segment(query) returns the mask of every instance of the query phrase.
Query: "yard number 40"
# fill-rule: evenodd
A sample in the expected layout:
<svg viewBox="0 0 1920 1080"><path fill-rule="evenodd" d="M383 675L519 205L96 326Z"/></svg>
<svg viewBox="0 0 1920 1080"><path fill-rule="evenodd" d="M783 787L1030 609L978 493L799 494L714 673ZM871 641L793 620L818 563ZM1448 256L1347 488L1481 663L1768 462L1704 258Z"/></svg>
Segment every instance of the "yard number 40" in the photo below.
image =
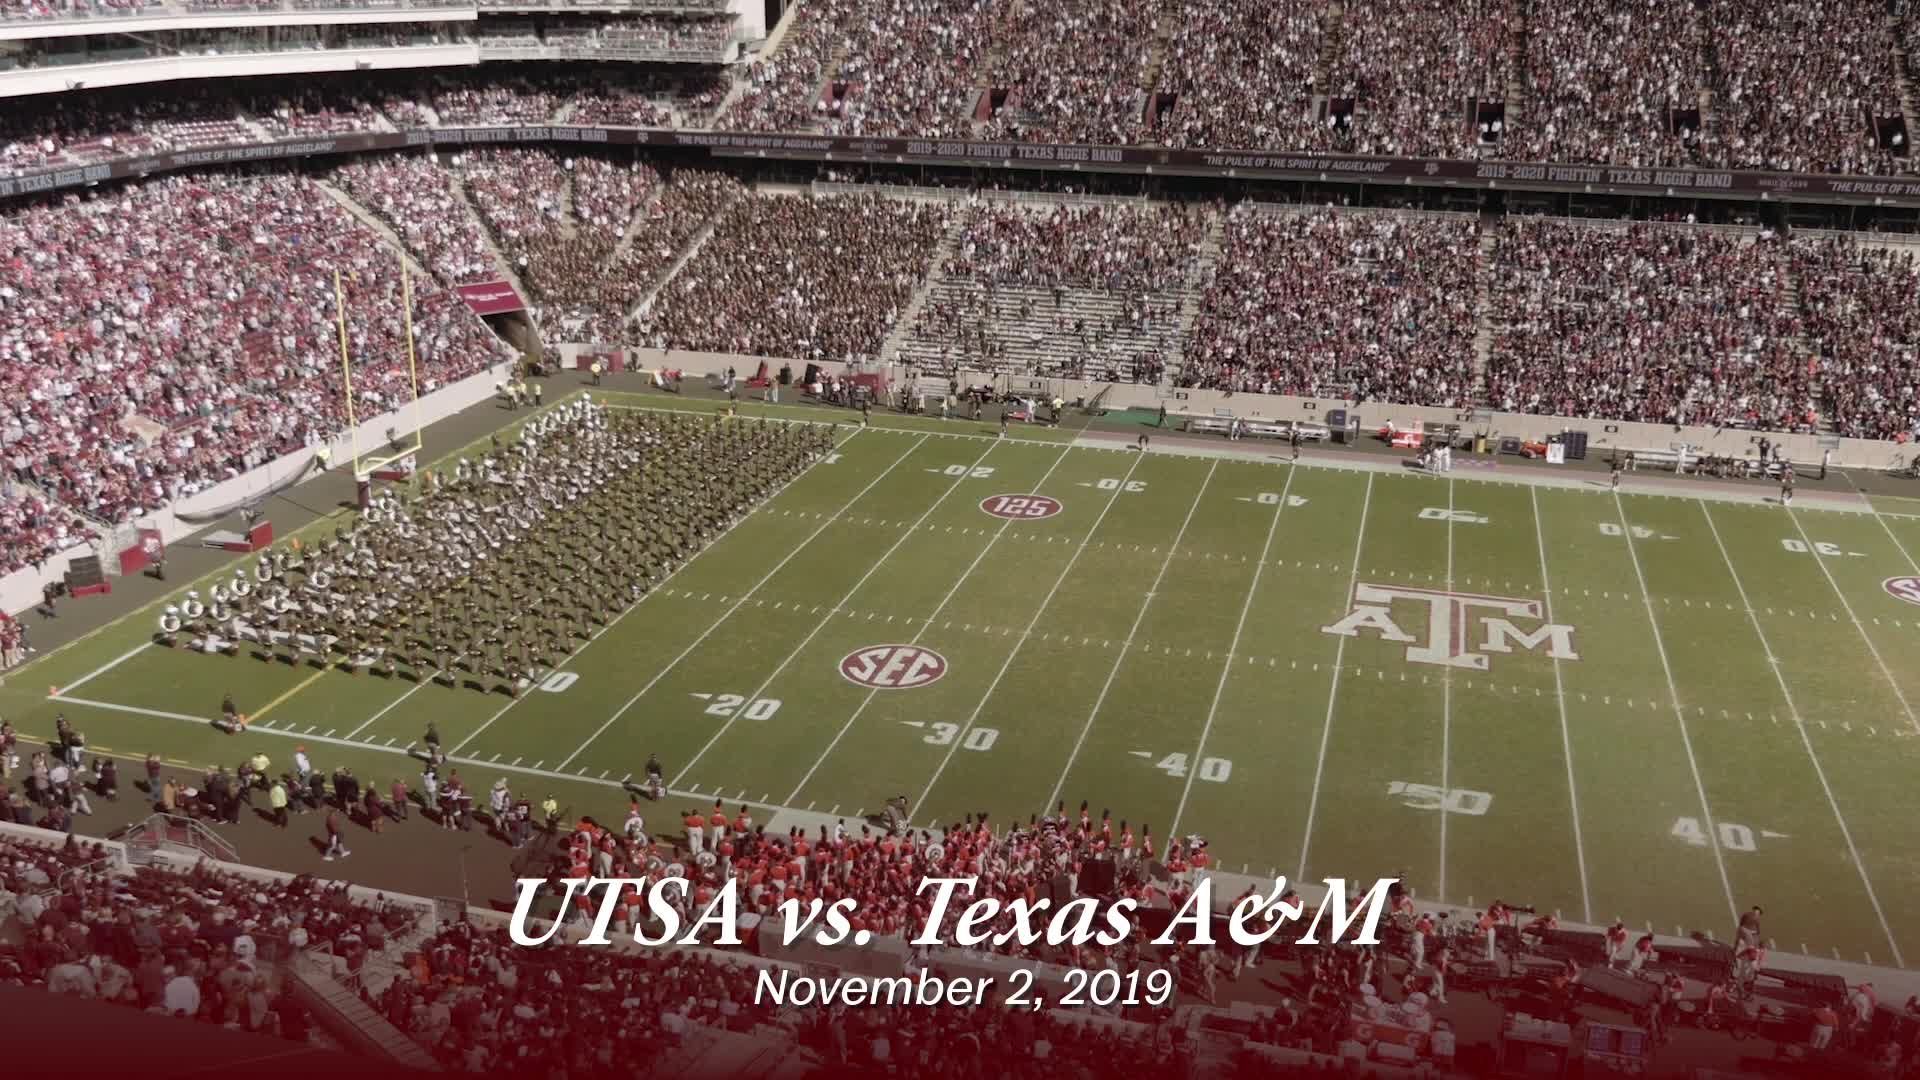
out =
<svg viewBox="0 0 1920 1080"><path fill-rule="evenodd" d="M1754 831L1746 825L1723 821L1718 823L1716 828L1720 848L1729 851L1745 853L1754 852L1756 848ZM1698 818L1684 817L1677 820L1670 834L1694 846L1704 847L1709 845L1709 839Z"/></svg>

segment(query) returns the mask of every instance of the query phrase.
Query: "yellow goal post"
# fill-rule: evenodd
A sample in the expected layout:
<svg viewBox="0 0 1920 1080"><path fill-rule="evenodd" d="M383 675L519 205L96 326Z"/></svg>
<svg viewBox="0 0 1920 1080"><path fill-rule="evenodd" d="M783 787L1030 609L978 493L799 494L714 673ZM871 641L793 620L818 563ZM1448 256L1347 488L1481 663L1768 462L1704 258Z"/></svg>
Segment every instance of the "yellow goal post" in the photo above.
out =
<svg viewBox="0 0 1920 1080"><path fill-rule="evenodd" d="M363 453L359 430L360 420L354 382L354 361L350 351L346 317L346 289L341 273L336 268L334 276L343 394L348 422L353 475L356 481L364 481L398 463L407 462L409 474L421 451L423 426L420 405L420 387L412 312L411 278L405 256L396 254L400 269L403 318L407 358L409 403L412 410L411 430L401 438L386 441Z"/></svg>

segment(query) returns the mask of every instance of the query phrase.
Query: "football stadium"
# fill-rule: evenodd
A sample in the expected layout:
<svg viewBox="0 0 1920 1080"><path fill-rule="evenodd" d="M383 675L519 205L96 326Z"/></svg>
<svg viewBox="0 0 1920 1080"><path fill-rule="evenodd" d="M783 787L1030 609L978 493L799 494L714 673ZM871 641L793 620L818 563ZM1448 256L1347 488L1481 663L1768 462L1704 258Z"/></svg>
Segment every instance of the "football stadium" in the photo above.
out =
<svg viewBox="0 0 1920 1080"><path fill-rule="evenodd" d="M303 1075L852 1076L1920 1076L1920 846L1911 799L1920 753L1920 223L1920 9L1899 1L1203 0L1045 5L999 0L0 0L0 803L0 1054L23 1068L200 1075L261 1064ZM1114 935L1052 933L1077 912ZM838 935L795 930L809 904Z"/></svg>

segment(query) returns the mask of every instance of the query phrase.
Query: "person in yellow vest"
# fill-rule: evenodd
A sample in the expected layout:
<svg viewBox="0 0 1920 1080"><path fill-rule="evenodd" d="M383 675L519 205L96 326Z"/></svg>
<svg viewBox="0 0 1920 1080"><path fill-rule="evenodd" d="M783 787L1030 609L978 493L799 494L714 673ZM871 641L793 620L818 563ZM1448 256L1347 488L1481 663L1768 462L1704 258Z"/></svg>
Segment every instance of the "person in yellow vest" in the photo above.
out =
<svg viewBox="0 0 1920 1080"><path fill-rule="evenodd" d="M541 811L548 831L553 832L557 829L560 815L560 807L554 796L550 794L541 802Z"/></svg>

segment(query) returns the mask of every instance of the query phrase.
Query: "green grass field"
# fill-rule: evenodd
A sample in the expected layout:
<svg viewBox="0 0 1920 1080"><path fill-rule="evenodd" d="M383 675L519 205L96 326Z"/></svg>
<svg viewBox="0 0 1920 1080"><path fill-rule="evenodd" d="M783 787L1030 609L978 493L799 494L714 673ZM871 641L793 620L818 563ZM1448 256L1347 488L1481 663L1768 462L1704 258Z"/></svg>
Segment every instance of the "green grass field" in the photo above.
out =
<svg viewBox="0 0 1920 1080"><path fill-rule="evenodd" d="M58 709L111 752L230 763L257 744L284 761L298 738L324 767L345 763L374 779L418 774L404 750L434 720L469 783L501 776L584 811L618 815L621 781L657 752L677 793L849 816L904 792L921 824L986 810L1002 821L1085 799L1154 831L1205 834L1220 869L1298 877L1402 875L1425 899L1484 904L1498 896L1584 921L1729 932L1735 910L1760 902L1782 948L1885 964L1919 956L1920 849L1909 805L1920 749L1912 703L1920 697L1920 608L1883 588L1885 579L1919 574L1920 518L1572 488L1076 446L1069 431L982 438L982 425L885 419L800 476L521 698L151 646L151 609L38 662L6 686L6 713L27 732L48 733ZM918 688L870 689L842 673L843 657L891 643L938 652L945 672ZM1051 496L1062 510L1039 520L990 517L981 502L1001 494ZM252 734L225 737L207 723L227 690L257 719Z"/></svg>

